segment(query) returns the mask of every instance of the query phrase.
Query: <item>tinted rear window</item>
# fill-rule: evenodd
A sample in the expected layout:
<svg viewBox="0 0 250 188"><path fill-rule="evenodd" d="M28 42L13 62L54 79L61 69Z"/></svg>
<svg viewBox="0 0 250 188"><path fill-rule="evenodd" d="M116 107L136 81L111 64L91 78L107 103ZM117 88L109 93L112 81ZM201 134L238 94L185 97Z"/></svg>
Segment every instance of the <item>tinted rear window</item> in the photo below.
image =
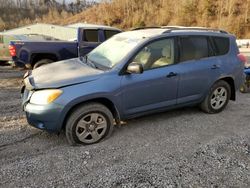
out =
<svg viewBox="0 0 250 188"><path fill-rule="evenodd" d="M120 33L118 31L110 30L104 30L105 39L109 39L110 38L114 35Z"/></svg>
<svg viewBox="0 0 250 188"><path fill-rule="evenodd" d="M209 56L208 51L208 41L206 37L193 36L189 36L187 37L181 37L180 40L181 45L180 46L180 60L181 62L184 61L192 60L204 58Z"/></svg>
<svg viewBox="0 0 250 188"><path fill-rule="evenodd" d="M229 38L223 37L212 37L215 45L216 55L224 55L228 53L229 49Z"/></svg>
<svg viewBox="0 0 250 188"><path fill-rule="evenodd" d="M84 40L84 41L91 42L99 42L98 31L99 30L95 30L91 29L93 30L85 30L84 33L84 38L83 36Z"/></svg>

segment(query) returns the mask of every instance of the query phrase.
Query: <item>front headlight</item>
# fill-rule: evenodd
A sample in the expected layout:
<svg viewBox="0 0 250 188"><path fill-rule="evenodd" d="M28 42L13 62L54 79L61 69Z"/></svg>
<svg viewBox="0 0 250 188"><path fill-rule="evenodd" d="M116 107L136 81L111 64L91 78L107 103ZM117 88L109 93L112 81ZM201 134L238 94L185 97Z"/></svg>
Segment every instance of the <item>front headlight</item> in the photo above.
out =
<svg viewBox="0 0 250 188"><path fill-rule="evenodd" d="M34 104L43 105L49 104L56 100L59 96L63 93L62 90L56 89L49 89L45 90L35 91L32 95L30 101L30 103Z"/></svg>

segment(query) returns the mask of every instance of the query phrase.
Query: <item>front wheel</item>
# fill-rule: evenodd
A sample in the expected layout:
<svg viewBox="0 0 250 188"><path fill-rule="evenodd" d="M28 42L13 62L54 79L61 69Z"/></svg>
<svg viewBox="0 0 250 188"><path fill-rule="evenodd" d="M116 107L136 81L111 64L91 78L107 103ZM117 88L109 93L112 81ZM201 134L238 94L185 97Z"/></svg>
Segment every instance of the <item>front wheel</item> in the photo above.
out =
<svg viewBox="0 0 250 188"><path fill-rule="evenodd" d="M112 132L113 128L113 116L109 109L103 105L98 103L88 103L90 104L86 104L79 107L75 110L73 112L68 119L66 125L66 136L68 141L70 145L83 144L92 144L96 143L100 141L105 137L109 136Z"/></svg>
<svg viewBox="0 0 250 188"><path fill-rule="evenodd" d="M216 82L211 88L208 94L200 106L201 108L204 112L212 114L221 112L227 105L231 96L231 90L230 85L226 82L221 80L221 81Z"/></svg>

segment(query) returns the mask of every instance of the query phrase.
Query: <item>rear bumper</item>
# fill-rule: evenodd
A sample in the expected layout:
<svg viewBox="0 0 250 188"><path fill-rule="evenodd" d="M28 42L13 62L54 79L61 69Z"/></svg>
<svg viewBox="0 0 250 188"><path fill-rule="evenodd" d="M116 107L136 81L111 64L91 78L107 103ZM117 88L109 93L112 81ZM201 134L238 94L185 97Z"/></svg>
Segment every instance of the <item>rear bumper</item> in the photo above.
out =
<svg viewBox="0 0 250 188"><path fill-rule="evenodd" d="M62 126L61 123L61 115L63 108L62 106L57 104L44 105L37 105L29 103L28 102L25 106L24 104L24 110L26 113L26 117L29 124L39 129L45 130L49 132L59 132Z"/></svg>

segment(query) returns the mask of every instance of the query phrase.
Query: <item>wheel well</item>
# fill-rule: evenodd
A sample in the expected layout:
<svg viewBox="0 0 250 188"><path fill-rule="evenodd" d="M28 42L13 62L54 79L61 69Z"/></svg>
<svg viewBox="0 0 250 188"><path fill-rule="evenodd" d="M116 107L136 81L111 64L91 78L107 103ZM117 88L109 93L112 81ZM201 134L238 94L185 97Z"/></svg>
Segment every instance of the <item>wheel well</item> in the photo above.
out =
<svg viewBox="0 0 250 188"><path fill-rule="evenodd" d="M57 61L58 59L56 55L54 54L33 54L31 59L31 63L32 67L33 67L35 63L43 59L50 59L54 61Z"/></svg>
<svg viewBox="0 0 250 188"><path fill-rule="evenodd" d="M113 116L116 121L117 124L120 120L120 117L118 112L114 104L113 103L113 102L106 98L96 98L98 99L93 99L82 102L75 105L68 111L65 117L63 122L62 129L64 129L66 125L67 120L74 110L80 106L87 103L99 103L107 107L111 112Z"/></svg>
<svg viewBox="0 0 250 188"><path fill-rule="evenodd" d="M236 99L236 93L235 86L233 78L229 77L227 77L220 80L226 81L230 86L231 90L231 95L230 100L231 100L235 101Z"/></svg>

